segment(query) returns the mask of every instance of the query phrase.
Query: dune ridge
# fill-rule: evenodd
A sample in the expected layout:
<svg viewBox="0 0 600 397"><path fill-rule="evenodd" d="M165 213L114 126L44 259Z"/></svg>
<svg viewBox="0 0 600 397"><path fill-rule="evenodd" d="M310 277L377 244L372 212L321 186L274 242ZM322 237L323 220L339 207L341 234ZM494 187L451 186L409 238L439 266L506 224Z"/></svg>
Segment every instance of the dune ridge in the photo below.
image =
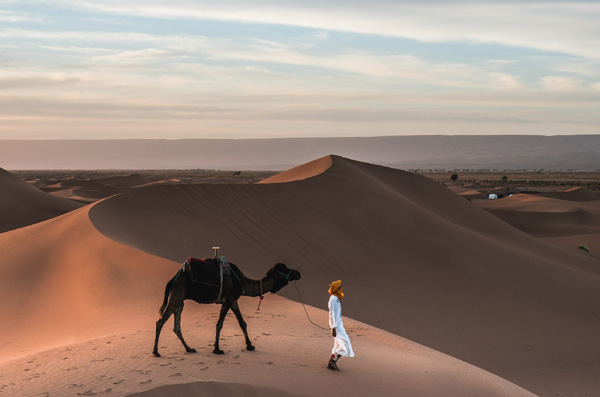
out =
<svg viewBox="0 0 600 397"><path fill-rule="evenodd" d="M109 199L91 208L90 217L97 229L110 238L154 255L176 261L189 256L208 256L211 245L220 245L228 259L240 264L250 277L260 277L260 270L281 260L303 272L303 300L316 307L324 308L323 291L332 279L343 278L347 297L344 314L426 345L485 369L540 395L588 393L599 388L600 369L595 363L600 351L594 330L600 328L600 267L597 260L559 249L514 228L434 182L412 173L331 156L331 165L315 173L312 165L295 170L295 174L311 176L291 183L271 183L252 185L157 186L136 190ZM298 299L294 291L286 289L281 296Z"/></svg>

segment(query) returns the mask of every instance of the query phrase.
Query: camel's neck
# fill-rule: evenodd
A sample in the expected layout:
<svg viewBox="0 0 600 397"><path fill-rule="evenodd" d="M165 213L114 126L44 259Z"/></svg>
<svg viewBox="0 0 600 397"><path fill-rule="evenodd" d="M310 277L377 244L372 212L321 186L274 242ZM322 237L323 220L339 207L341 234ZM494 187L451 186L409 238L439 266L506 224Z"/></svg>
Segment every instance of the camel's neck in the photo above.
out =
<svg viewBox="0 0 600 397"><path fill-rule="evenodd" d="M246 296L254 297L266 294L267 292L271 292L274 286L274 280L266 276L259 280L255 280L247 278L244 281L244 291L243 295ZM261 288L261 282L262 284L262 291Z"/></svg>

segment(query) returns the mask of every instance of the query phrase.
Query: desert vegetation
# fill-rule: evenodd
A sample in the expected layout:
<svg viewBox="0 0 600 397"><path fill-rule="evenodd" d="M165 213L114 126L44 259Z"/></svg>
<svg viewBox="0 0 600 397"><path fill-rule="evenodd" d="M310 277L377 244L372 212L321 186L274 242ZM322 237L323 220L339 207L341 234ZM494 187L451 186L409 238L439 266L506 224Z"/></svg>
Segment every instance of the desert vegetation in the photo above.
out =
<svg viewBox="0 0 600 397"><path fill-rule="evenodd" d="M412 171L427 177L441 183L454 183L458 185L494 186L524 186L540 188L564 188L580 186L585 187L590 190L600 190L600 170L588 171L574 170L464 170L412 170Z"/></svg>

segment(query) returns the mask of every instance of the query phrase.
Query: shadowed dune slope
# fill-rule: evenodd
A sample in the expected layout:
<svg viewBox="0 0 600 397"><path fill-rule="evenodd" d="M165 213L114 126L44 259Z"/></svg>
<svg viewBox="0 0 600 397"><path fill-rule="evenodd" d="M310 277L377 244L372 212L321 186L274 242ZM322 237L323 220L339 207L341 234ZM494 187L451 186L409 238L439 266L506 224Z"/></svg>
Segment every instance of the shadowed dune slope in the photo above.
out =
<svg viewBox="0 0 600 397"><path fill-rule="evenodd" d="M326 308L328 282L343 279L345 289L344 314L419 342L484 368L539 394L580 394L600 389L600 345L597 341L597 331L600 327L600 262L553 247L512 227L440 185L416 174L331 156L331 166L311 178L293 182L250 185L210 185L158 186L136 190L105 200L90 211L91 220L101 232L116 240L150 253L179 262L190 256L210 256L212 245L221 245L221 253L237 264L251 277L259 277L266 268L280 260L302 271L303 277L298 284L304 300L314 306ZM298 299L293 289L282 290L282 296Z"/></svg>
<svg viewBox="0 0 600 397"><path fill-rule="evenodd" d="M36 223L49 219L81 207L81 204L77 203L45 193L21 180L5 170L0 168L0 233Z"/></svg>

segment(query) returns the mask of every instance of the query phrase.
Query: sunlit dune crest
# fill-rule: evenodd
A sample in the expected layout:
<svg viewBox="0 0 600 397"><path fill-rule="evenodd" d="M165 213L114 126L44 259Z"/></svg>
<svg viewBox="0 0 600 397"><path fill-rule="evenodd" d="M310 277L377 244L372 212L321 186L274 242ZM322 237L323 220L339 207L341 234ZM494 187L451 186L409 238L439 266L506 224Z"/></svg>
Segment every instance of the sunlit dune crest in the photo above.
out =
<svg viewBox="0 0 600 397"><path fill-rule="evenodd" d="M332 164L332 160L331 156L326 156L321 158L291 169L259 182L263 184L268 183L283 183L307 179L325 172Z"/></svg>

